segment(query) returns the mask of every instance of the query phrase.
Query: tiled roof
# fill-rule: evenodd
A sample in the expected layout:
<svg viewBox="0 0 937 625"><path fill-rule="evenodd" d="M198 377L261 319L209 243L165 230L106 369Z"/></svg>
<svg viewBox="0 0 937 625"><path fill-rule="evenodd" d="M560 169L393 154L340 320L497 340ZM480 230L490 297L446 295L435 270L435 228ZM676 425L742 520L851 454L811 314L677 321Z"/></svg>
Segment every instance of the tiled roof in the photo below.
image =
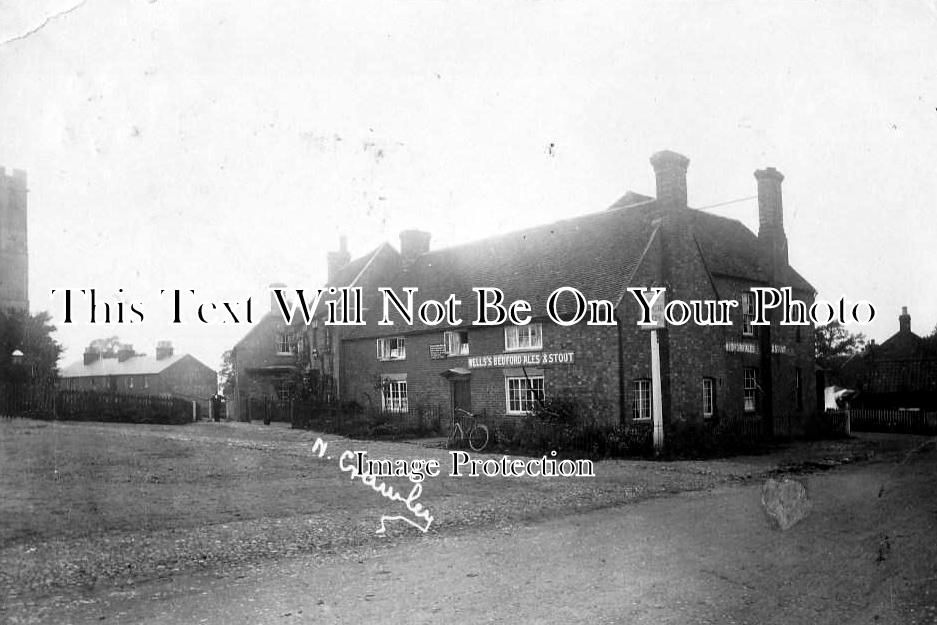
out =
<svg viewBox="0 0 937 625"><path fill-rule="evenodd" d="M394 288L403 299L402 287L418 287L417 302L430 298L442 301L452 293L461 300L463 324L469 322L474 314L474 287L496 287L503 290L506 303L522 298L531 303L535 315L544 314L547 298L554 289L563 286L576 287L589 299L606 299L617 303L641 258L656 227L654 220L661 215L656 203L631 193L617 203L632 204L624 208L616 208L505 234L458 246L427 252L403 267L385 286ZM691 209L681 209L679 219L689 222L711 273L728 275L765 283L769 282L761 262L758 238L740 222ZM350 330L349 335L363 335L400 333L400 326L377 326L376 319L369 318L367 326ZM365 292L365 304L371 316L381 313L378 293ZM813 287L794 270L790 270L790 286L814 293ZM424 327L417 323L410 330Z"/></svg>
<svg viewBox="0 0 937 625"><path fill-rule="evenodd" d="M141 355L135 356L121 362L116 357L100 358L86 366L83 361L75 362L62 370L60 376L65 378L76 377L119 375L146 375L157 374L188 356L188 354L176 354L165 358L157 360L155 356Z"/></svg>

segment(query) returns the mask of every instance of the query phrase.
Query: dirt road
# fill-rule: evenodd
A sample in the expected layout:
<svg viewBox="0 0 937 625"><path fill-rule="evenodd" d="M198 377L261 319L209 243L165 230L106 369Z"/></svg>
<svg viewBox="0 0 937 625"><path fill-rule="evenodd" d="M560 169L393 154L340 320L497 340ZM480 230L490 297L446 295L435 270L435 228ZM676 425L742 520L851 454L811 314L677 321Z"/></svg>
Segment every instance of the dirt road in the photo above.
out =
<svg viewBox="0 0 937 625"><path fill-rule="evenodd" d="M470 531L389 545L369 557L324 565L309 555L244 568L185 575L120 591L103 591L78 600L47 602L9 616L16 622L221 623L654 623L749 623L754 624L937 623L937 454L932 445L910 455L904 463L885 462L854 465L800 477L815 504L808 518L785 532L772 528L760 505L760 483L720 487L715 490L680 494L506 529Z"/></svg>

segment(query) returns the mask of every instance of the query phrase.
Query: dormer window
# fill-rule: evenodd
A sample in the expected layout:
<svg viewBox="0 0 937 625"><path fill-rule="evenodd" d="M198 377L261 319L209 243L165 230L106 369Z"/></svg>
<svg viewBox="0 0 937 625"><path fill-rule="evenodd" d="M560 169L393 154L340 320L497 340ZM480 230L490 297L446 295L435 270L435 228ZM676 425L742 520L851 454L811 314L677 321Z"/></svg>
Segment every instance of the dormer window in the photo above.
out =
<svg viewBox="0 0 937 625"><path fill-rule="evenodd" d="M504 330L505 336L505 351L511 351L542 349L542 331L540 323L531 323L525 326L506 326Z"/></svg>
<svg viewBox="0 0 937 625"><path fill-rule="evenodd" d="M393 337L391 338L385 338L377 339L376 343L377 359L381 361L400 360L404 360L406 357L405 338L401 337Z"/></svg>
<svg viewBox="0 0 937 625"><path fill-rule="evenodd" d="M276 350L278 355L284 355L291 354L291 337L289 331L286 329L282 329L277 333L276 344Z"/></svg>
<svg viewBox="0 0 937 625"><path fill-rule="evenodd" d="M469 342L468 331L462 330L458 331L446 331L444 334L444 341L446 352L448 356L464 356L469 354Z"/></svg>

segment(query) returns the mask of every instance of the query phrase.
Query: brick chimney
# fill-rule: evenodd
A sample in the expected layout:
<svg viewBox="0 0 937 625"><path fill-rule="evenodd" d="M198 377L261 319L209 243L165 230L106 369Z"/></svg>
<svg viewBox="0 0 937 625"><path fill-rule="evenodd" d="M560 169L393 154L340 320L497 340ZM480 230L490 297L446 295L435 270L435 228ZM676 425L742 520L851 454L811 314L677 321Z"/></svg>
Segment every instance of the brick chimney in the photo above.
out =
<svg viewBox="0 0 937 625"><path fill-rule="evenodd" d="M428 252L430 243L430 233L424 231L413 229L401 231L400 236L400 251L405 263L410 263L419 256Z"/></svg>
<svg viewBox="0 0 937 625"><path fill-rule="evenodd" d="M123 362L135 356L135 353L132 344L121 344L118 349L117 356L118 362Z"/></svg>
<svg viewBox="0 0 937 625"><path fill-rule="evenodd" d="M657 199L662 209L678 209L687 207L687 188L686 177L689 161L687 157L669 150L665 150L653 154L649 159L655 173L657 193Z"/></svg>
<svg viewBox="0 0 937 625"><path fill-rule="evenodd" d="M347 240L346 236L342 235L339 241L340 243L338 251L331 251L327 253L327 281L331 283L339 271L349 263L351 259L350 254L347 249Z"/></svg>
<svg viewBox="0 0 937 625"><path fill-rule="evenodd" d="M783 223L783 208L781 186L784 176L776 169L771 167L753 172L757 182L759 214L759 227L758 236L768 256L774 274L788 265L788 246Z"/></svg>
<svg viewBox="0 0 937 625"><path fill-rule="evenodd" d="M901 310L902 310L901 315L899 315L899 333L911 333L911 318L908 312L908 308L904 305Z"/></svg>
<svg viewBox="0 0 937 625"><path fill-rule="evenodd" d="M161 360L172 357L174 350L171 341L162 340L157 342L156 351L156 359Z"/></svg>
<svg viewBox="0 0 937 625"><path fill-rule="evenodd" d="M83 362L85 366L87 366L100 359L101 355L99 351L93 348L87 347L83 355Z"/></svg>
<svg viewBox="0 0 937 625"><path fill-rule="evenodd" d="M285 291L286 285L282 283L273 283L269 285L270 295L270 312L275 313L279 311L276 294L274 291L277 289L282 290L284 299L289 305L289 300Z"/></svg>

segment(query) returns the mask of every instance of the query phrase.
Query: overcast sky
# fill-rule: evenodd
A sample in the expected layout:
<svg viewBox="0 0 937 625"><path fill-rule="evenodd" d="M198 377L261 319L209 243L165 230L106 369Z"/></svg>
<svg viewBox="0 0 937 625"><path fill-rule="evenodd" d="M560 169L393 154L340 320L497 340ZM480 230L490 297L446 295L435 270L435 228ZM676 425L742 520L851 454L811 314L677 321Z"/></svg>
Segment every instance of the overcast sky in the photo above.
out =
<svg viewBox="0 0 937 625"><path fill-rule="evenodd" d="M203 301L242 300L255 292L255 315L269 306L262 290L273 281L315 289L325 278L325 254L344 232L355 257L413 227L429 230L436 248L604 209L629 189L654 195L650 154L668 148L689 156L689 205L701 207L755 195L754 169L775 166L786 175L783 190L791 263L827 298L869 299L879 316L864 332L881 341L896 331L900 305L910 306L913 331L927 335L937 323L937 168L937 2L695 2L691 3L465 2L251 2L0 0L0 160L0 164L29 171L30 308L51 311L70 362L92 338L117 335L143 352L165 337L213 367L249 326L170 325L158 290L191 287ZM127 302L142 302L144 323L91 326L80 309L74 324L64 325L62 299L50 299L50 289L93 288L105 298L123 289ZM711 210L757 228L757 202L749 200Z"/></svg>

